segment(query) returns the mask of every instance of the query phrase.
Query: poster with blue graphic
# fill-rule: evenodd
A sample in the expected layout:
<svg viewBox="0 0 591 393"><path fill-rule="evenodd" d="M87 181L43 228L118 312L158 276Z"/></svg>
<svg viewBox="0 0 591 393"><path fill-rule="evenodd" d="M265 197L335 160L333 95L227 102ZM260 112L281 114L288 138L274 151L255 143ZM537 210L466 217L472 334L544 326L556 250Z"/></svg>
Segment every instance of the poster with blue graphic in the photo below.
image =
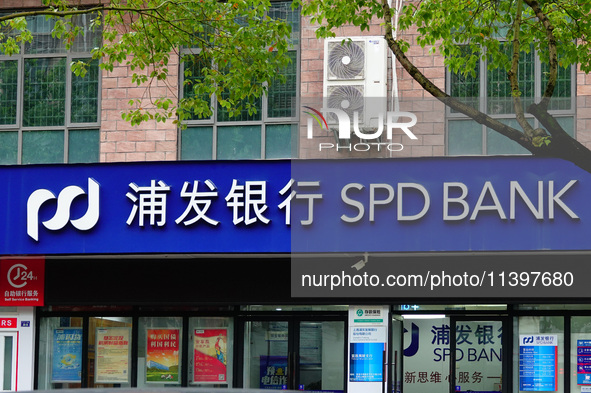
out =
<svg viewBox="0 0 591 393"><path fill-rule="evenodd" d="M53 342L52 363L51 382L81 382L82 337L82 328L59 328L53 330Z"/></svg>
<svg viewBox="0 0 591 393"><path fill-rule="evenodd" d="M260 355L260 382L259 389L268 389L283 390L287 389L287 356L272 356Z"/></svg>
<svg viewBox="0 0 591 393"><path fill-rule="evenodd" d="M357 342L355 343L350 343L350 373L349 378L350 382L382 382L383 376L383 369L385 345L384 343L376 342Z"/></svg>
<svg viewBox="0 0 591 393"><path fill-rule="evenodd" d="M591 340L577 340L577 385L591 385Z"/></svg>
<svg viewBox="0 0 591 393"><path fill-rule="evenodd" d="M519 368L520 391L556 391L557 387L557 369L558 339L558 335L520 335Z"/></svg>

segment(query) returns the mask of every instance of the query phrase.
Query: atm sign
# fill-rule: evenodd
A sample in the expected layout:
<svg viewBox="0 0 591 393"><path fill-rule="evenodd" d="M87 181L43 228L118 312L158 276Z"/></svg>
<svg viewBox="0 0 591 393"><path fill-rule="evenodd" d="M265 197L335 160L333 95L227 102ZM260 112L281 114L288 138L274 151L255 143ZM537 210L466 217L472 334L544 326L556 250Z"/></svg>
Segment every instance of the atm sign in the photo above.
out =
<svg viewBox="0 0 591 393"><path fill-rule="evenodd" d="M17 318L0 318L0 329L3 328L17 328Z"/></svg>

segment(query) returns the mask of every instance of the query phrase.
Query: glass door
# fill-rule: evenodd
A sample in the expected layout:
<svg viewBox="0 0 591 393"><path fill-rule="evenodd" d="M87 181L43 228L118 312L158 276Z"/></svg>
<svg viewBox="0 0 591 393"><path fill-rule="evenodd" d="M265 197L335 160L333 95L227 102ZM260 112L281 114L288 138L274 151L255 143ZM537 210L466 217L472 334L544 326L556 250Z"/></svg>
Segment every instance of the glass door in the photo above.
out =
<svg viewBox="0 0 591 393"><path fill-rule="evenodd" d="M245 388L313 391L344 392L345 374L345 320L332 320L298 317L287 317L286 319L252 320L246 321L244 327L245 336L243 379Z"/></svg>
<svg viewBox="0 0 591 393"><path fill-rule="evenodd" d="M450 387L450 392L508 392L506 384L507 378L506 359L511 359L508 355L504 336L510 336L508 319L499 317L485 317L481 318L469 317L453 317L449 318L452 331L450 343L450 352L451 356L450 369L451 382Z"/></svg>
<svg viewBox="0 0 591 393"><path fill-rule="evenodd" d="M16 372L17 332L0 332L0 370L3 370L0 374L0 381L1 391L16 391Z"/></svg>
<svg viewBox="0 0 591 393"><path fill-rule="evenodd" d="M295 336L299 346L295 356L296 362L296 389L304 391L328 391L335 392L344 391L345 347L345 321L298 321L299 330Z"/></svg>

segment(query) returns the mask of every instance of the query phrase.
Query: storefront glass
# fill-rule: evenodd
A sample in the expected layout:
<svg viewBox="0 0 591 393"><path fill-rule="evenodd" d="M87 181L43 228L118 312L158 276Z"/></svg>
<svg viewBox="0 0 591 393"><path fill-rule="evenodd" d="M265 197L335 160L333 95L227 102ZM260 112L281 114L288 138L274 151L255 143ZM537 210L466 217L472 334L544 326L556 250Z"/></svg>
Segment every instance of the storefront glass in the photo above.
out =
<svg viewBox="0 0 591 393"><path fill-rule="evenodd" d="M246 323L245 332L244 386L249 388L272 389L287 389L289 373L288 366L288 337L289 323L286 321L253 321Z"/></svg>
<svg viewBox="0 0 591 393"><path fill-rule="evenodd" d="M401 379L404 393L421 393L426 391L439 393L479 391L484 392L502 391L503 366L503 322L501 318L480 317L458 317L443 315L416 314L404 316L404 358ZM450 375L450 368L455 370L454 376Z"/></svg>
<svg viewBox="0 0 591 393"><path fill-rule="evenodd" d="M260 389L289 389L293 390L343 392L345 388L345 322L341 320L332 321L289 318L289 320L257 320L245 322L244 355L244 387Z"/></svg>
<svg viewBox="0 0 591 393"><path fill-rule="evenodd" d="M313 391L324 391L339 392L344 391L344 381L343 374L345 358L344 347L344 322L340 321L301 321L299 328L299 349L298 353L299 363L299 373L297 386L298 390Z"/></svg>
<svg viewBox="0 0 591 393"><path fill-rule="evenodd" d="M455 339L454 346L456 355L452 367L455 371L455 378L452 382L456 392L502 392L503 370L502 356L503 352L503 320L494 320L486 318L469 318L455 321Z"/></svg>

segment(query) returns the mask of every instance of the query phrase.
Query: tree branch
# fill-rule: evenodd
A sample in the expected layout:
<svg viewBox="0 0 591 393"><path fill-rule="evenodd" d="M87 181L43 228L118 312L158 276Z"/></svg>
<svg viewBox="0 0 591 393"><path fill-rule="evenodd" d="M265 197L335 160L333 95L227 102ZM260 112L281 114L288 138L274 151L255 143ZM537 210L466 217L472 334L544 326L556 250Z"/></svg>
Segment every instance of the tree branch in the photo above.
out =
<svg viewBox="0 0 591 393"><path fill-rule="evenodd" d="M517 0L517 7L515 20L513 26L514 34L513 32L512 48L513 49L511 66L508 75L511 87L511 93L517 121L523 129L526 136L533 139L533 129L529 123L525 118L524 111L521 99L521 92L519 87L518 74L520 54L520 35L522 6L522 0Z"/></svg>
<svg viewBox="0 0 591 393"><path fill-rule="evenodd" d="M542 10L537 0L524 0L527 5L532 9L540 22L544 27L548 43L549 57L549 71L548 82L540 103L541 107L540 108L547 110L550 99L552 96L556 85L558 68L557 49L557 41L553 32L554 28L546 14Z"/></svg>
<svg viewBox="0 0 591 393"><path fill-rule="evenodd" d="M384 11L385 29L385 37L388 45L402 66L410 75L417 82L429 93L434 97L438 99L451 108L498 132L516 142L529 151L533 153L538 152L528 139L524 138L524 134L518 130L504 124L475 109L448 95L434 84L409 60L393 37L393 30L391 22L392 18L391 10L387 0L382 0L382 6Z"/></svg>

